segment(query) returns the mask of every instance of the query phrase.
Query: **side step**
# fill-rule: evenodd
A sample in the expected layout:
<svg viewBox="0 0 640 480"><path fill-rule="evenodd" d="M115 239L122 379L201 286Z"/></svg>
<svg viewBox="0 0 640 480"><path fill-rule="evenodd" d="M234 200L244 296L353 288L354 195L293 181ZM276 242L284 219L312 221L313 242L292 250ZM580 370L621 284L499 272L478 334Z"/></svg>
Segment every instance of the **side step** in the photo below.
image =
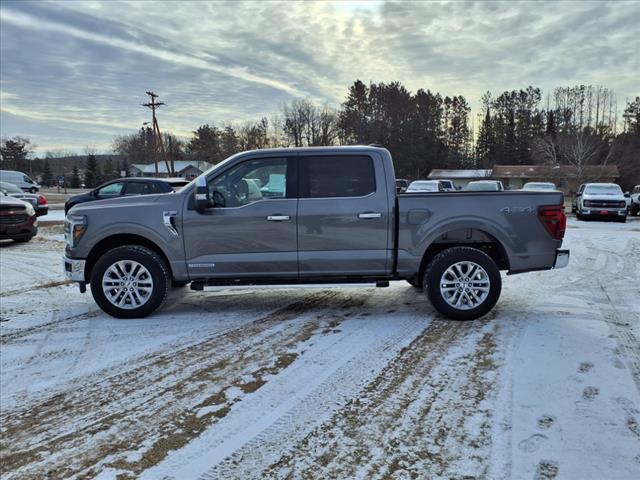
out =
<svg viewBox="0 0 640 480"><path fill-rule="evenodd" d="M389 287L389 281L385 280L380 280L375 282L355 283L338 282L320 283L286 283L264 284L236 283L238 284L215 284L217 283L208 284L202 281L192 281L189 288L193 291L211 291L234 290L261 289L283 289L306 288L370 288L374 286L378 288L384 288Z"/></svg>

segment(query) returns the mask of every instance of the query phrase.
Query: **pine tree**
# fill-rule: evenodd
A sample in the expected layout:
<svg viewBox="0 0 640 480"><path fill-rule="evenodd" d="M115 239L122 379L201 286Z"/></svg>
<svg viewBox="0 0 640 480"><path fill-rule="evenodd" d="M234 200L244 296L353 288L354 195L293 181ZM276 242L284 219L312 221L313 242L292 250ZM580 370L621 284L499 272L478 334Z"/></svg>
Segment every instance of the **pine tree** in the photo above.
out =
<svg viewBox="0 0 640 480"><path fill-rule="evenodd" d="M556 134L555 116L553 111L549 111L547 116L546 135L549 135L555 138Z"/></svg>
<svg viewBox="0 0 640 480"><path fill-rule="evenodd" d="M86 168L84 181L87 188L92 188L97 187L100 181L98 167L95 155L90 153L87 158Z"/></svg>
<svg viewBox="0 0 640 480"><path fill-rule="evenodd" d="M489 107L487 105L485 116L480 126L477 144L477 154L482 168L491 168L495 162L495 149L492 126L492 120Z"/></svg>
<svg viewBox="0 0 640 480"><path fill-rule="evenodd" d="M53 174L52 174L48 158L46 158L44 162L44 165L42 177L42 184L47 187L53 185Z"/></svg>
<svg viewBox="0 0 640 480"><path fill-rule="evenodd" d="M72 175L70 181L70 187L73 188L80 188L81 184L80 176L78 167L79 166L75 165L72 171Z"/></svg>

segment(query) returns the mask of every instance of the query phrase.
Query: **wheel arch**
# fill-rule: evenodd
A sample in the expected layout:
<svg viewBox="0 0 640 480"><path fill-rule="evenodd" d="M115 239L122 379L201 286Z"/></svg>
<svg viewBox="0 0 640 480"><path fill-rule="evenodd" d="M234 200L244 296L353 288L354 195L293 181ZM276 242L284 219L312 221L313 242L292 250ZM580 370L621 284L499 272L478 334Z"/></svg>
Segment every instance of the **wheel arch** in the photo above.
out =
<svg viewBox="0 0 640 480"><path fill-rule="evenodd" d="M168 257L159 245L142 235L126 233L127 234L116 234L105 237L95 244L90 251L85 264L85 278L90 281L92 271L97 261L103 254L112 249L121 246L135 245L147 247L155 252L163 259L169 271L172 278L174 277L171 264Z"/></svg>
<svg viewBox="0 0 640 480"><path fill-rule="evenodd" d="M509 270L510 266L508 253L503 243L491 233L477 227L475 228L453 228L439 233L427 246L422 257L418 273L417 281L421 284L427 267L430 261L441 252L449 248L462 246L466 247L475 248L487 254L496 264L500 270Z"/></svg>

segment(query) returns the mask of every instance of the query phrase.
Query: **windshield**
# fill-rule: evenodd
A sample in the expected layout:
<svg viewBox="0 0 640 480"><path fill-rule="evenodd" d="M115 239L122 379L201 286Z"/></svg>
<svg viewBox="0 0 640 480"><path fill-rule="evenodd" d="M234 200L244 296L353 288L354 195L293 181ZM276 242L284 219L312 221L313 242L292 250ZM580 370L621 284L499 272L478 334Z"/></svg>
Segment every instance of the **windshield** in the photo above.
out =
<svg viewBox="0 0 640 480"><path fill-rule="evenodd" d="M590 185L585 188L584 194L611 195L622 195L622 189L617 185Z"/></svg>
<svg viewBox="0 0 640 480"><path fill-rule="evenodd" d="M23 191L18 187L13 184L5 182L0 182L0 188L8 193L23 193Z"/></svg>
<svg viewBox="0 0 640 480"><path fill-rule="evenodd" d="M408 191L438 191L438 185L437 183L427 182L412 182L409 186L407 190Z"/></svg>
<svg viewBox="0 0 640 480"><path fill-rule="evenodd" d="M523 189L526 190L555 190L555 185L551 183L528 183L524 185Z"/></svg>
<svg viewBox="0 0 640 480"><path fill-rule="evenodd" d="M497 184L493 183L474 183L472 182L467 185L466 191L498 191Z"/></svg>

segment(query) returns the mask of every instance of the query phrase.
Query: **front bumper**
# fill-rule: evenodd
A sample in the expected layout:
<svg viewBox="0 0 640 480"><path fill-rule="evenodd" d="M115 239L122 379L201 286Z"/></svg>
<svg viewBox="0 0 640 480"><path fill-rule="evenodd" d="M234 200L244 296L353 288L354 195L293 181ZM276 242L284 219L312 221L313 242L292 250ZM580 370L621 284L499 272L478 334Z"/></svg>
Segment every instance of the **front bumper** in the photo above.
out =
<svg viewBox="0 0 640 480"><path fill-rule="evenodd" d="M566 249L557 249L556 252L556 256L554 262L553 268L556 269L563 268L567 266L569 262L570 256L570 250Z"/></svg>
<svg viewBox="0 0 640 480"><path fill-rule="evenodd" d="M62 263L63 267L63 271L66 277L70 280L76 282L85 282L85 267L86 261L79 259L72 259L63 254Z"/></svg>
<svg viewBox="0 0 640 480"><path fill-rule="evenodd" d="M606 208L590 207L588 208L582 208L579 212L582 216L605 217L612 218L619 217L623 217L627 215L627 208Z"/></svg>

